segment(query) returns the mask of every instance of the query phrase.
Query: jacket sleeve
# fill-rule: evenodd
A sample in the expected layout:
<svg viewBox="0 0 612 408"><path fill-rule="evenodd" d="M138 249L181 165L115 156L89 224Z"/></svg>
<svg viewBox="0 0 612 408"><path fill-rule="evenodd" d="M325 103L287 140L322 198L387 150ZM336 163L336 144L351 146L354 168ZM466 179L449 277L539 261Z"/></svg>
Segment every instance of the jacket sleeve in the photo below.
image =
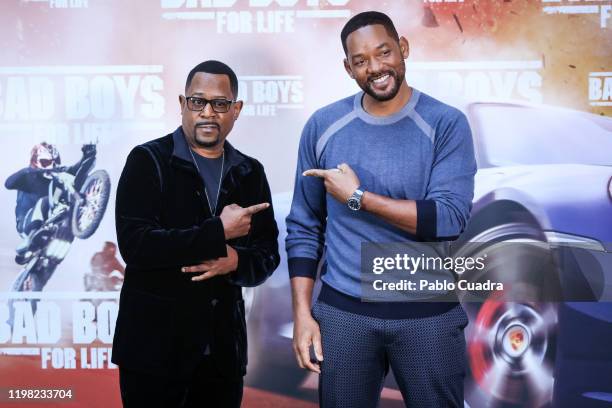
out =
<svg viewBox="0 0 612 408"><path fill-rule="evenodd" d="M327 213L326 200L326 191L323 180L317 177L305 177L301 174L306 170L319 167L316 156L316 144L319 133L314 115L306 123L301 136L298 154L294 191L290 213L286 219L287 232L286 243L288 258L288 266L290 278L297 277L308 277L316 280L317 267L324 248Z"/></svg>
<svg viewBox="0 0 612 408"><path fill-rule="evenodd" d="M5 182L5 188L11 190L18 190L23 191L29 193L33 193L37 192L32 188L35 184L38 177L43 177L40 175L44 172L38 169L34 169L30 167L26 167L13 174L9 176Z"/></svg>
<svg viewBox="0 0 612 408"><path fill-rule="evenodd" d="M126 263L134 267L155 268L179 266L198 263L202 261L227 256L224 229L219 217L209 218L200 224L187 228L165 228L160 224L161 202L160 175L150 153L141 147L135 147L129 155L118 184L116 199L116 225L119 249L122 256Z"/></svg>
<svg viewBox="0 0 612 408"><path fill-rule="evenodd" d="M77 173L81 167L85 167L85 168L87 172L92 168L95 163L95 156L83 156L78 162L71 166L69 166L65 168L65 172L66 172L74 176L76 176Z"/></svg>
<svg viewBox="0 0 612 408"><path fill-rule="evenodd" d="M434 159L425 198L417 201L417 234L421 239L435 241L456 239L459 234L465 229L470 213L474 191L474 176L476 172L476 164L471 131L465 115L459 111L455 111L455 115L449 115L447 120L440 123L436 130L434 145Z"/></svg>
<svg viewBox="0 0 612 408"><path fill-rule="evenodd" d="M228 275L229 281L239 286L248 287L257 286L265 281L274 271L280 263L280 257L278 247L278 228L275 220L270 189L262 165L257 162L259 180L258 195L254 204L266 202L270 203L270 207L256 214L252 217L250 234L244 239L239 239L237 245L229 244L238 252L238 266L237 270Z"/></svg>

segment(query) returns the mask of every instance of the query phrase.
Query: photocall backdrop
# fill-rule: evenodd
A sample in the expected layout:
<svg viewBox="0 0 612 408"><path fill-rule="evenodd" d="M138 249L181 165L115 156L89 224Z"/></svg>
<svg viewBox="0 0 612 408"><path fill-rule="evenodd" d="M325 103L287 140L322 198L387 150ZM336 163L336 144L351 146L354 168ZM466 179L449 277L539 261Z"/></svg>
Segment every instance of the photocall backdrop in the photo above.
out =
<svg viewBox="0 0 612 408"><path fill-rule="evenodd" d="M612 114L612 40L612 1L589 0L420 1L310 0L3 0L0 15L0 179L4 183L10 175L29 165L31 147L44 141L57 146L64 166L78 162L83 144L98 143L95 168L108 172L111 187L108 205L97 231L89 238L69 241L63 261L57 265L41 293L30 294L28 299L39 299L37 314L32 303L14 298L14 282L24 267L15 263L15 250L22 240L15 228L16 191L0 187L0 287L3 291L0 307L0 386L5 394L8 388L72 388L77 398L65 406L109 406L105 399L118 403L117 370L109 361L120 276L115 272L115 287L94 289L85 285L86 276L92 272L92 258L109 242L115 243L114 210L115 188L128 152L136 145L172 132L181 123L178 95L183 93L186 75L195 64L211 58L228 63L239 76L239 96L245 107L229 138L233 146L263 162L274 195L280 200L279 215L288 210L286 193L292 191L299 137L304 123L315 110L359 90L344 70L340 31L347 20L358 12L374 9L388 13L410 45L406 76L409 84L437 98L460 107L475 101L508 100L562 107L603 116ZM546 371L542 393L549 399L553 374ZM283 263L271 282L279 287L287 272ZM584 136L576 129L576 141Z"/></svg>

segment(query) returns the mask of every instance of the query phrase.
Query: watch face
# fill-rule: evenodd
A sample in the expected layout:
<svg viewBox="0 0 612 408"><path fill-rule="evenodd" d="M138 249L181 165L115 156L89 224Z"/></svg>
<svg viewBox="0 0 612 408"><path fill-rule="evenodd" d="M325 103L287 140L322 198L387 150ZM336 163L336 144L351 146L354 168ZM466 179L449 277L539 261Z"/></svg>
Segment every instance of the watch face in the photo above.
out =
<svg viewBox="0 0 612 408"><path fill-rule="evenodd" d="M351 197L347 202L348 207L352 210L356 211L359 210L361 205L360 200Z"/></svg>

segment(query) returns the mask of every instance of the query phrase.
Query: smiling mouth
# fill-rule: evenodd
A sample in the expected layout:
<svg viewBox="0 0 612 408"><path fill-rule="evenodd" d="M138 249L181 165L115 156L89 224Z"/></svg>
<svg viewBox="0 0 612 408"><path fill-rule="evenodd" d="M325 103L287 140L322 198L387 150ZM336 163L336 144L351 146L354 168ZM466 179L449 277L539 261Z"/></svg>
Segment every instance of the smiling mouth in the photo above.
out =
<svg viewBox="0 0 612 408"><path fill-rule="evenodd" d="M390 78L390 75L388 74L384 74L372 80L369 81L375 84L381 84L385 82L386 80Z"/></svg>

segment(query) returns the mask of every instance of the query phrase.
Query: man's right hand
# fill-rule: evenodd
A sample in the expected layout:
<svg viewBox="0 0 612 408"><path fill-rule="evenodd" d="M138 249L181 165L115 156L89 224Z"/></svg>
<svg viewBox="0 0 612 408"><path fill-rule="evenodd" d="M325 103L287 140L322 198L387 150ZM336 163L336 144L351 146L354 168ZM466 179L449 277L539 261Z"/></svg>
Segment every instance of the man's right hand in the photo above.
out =
<svg viewBox="0 0 612 408"><path fill-rule="evenodd" d="M229 240L247 235L249 232L251 224L251 217L255 214L270 207L269 203L261 203L249 207L243 208L236 204L231 204L223 208L220 216L223 226L226 240Z"/></svg>
<svg viewBox="0 0 612 408"><path fill-rule="evenodd" d="M323 361L323 355L320 328L318 324L310 314L305 312L296 316L294 320L293 347L298 364L302 368L321 374L321 370L319 365L311 362L310 355L310 347L313 346L315 357L319 362Z"/></svg>

